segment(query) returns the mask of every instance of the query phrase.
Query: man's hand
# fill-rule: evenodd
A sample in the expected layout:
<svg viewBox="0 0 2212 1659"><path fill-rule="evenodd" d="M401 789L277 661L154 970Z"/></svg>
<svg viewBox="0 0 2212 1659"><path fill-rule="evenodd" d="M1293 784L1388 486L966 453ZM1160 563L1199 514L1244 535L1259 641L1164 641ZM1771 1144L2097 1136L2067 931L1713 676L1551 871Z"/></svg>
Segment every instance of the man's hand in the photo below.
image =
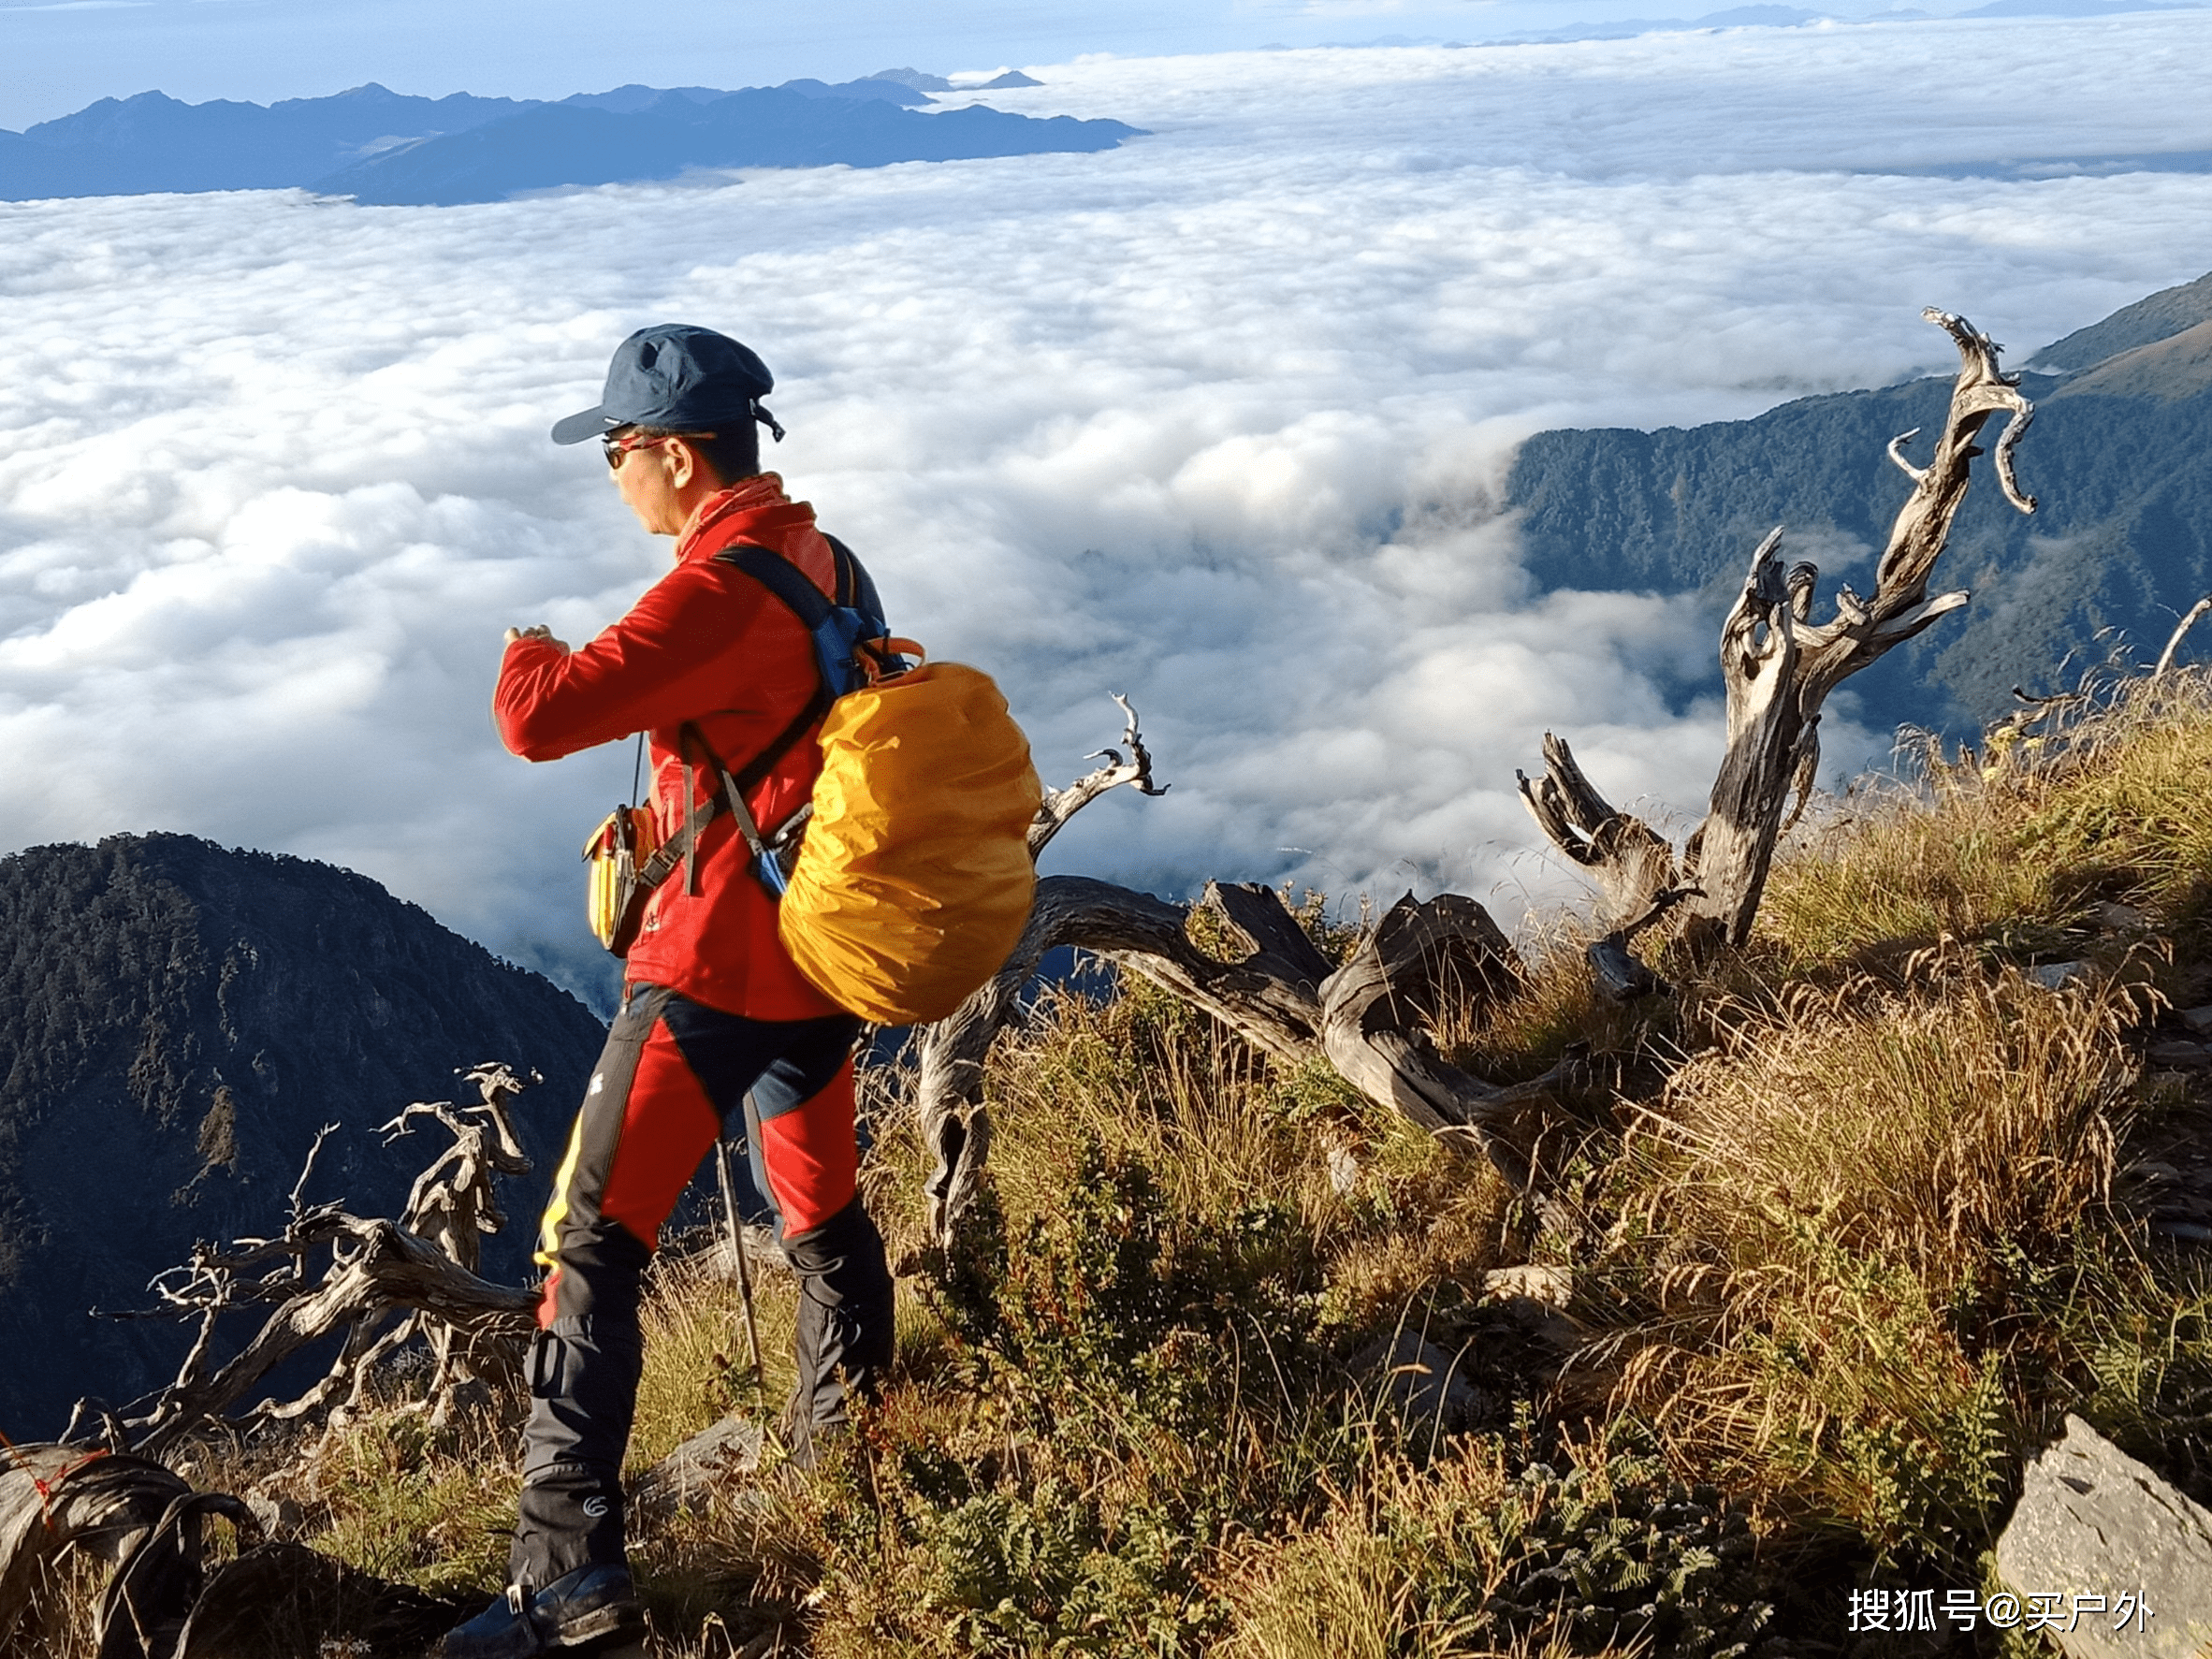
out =
<svg viewBox="0 0 2212 1659"><path fill-rule="evenodd" d="M565 652L570 648L564 642L553 636L547 625L535 625L526 629L508 628L505 633L504 643L510 645L523 639L542 639Z"/></svg>

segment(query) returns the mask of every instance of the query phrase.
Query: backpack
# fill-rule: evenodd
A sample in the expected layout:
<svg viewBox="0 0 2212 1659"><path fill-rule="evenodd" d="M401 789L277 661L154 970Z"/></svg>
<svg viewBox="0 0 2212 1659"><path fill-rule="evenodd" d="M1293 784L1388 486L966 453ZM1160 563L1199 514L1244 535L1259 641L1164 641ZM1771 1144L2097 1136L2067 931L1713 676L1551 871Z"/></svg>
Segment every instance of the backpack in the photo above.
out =
<svg viewBox="0 0 2212 1659"><path fill-rule="evenodd" d="M691 726L681 732L688 801L694 745L723 783L638 871L647 892L690 860L698 836L720 810L730 809L751 852L754 873L779 900L779 937L807 978L839 1006L877 1025L901 1025L944 1018L1005 964L1027 922L1036 879L1026 838L1042 797L1025 738L989 677L958 662L904 663L922 648L889 635L873 583L844 543L827 536L837 565L834 598L772 549L738 543L714 555L762 583L812 635L821 679L813 698L770 747L733 776ZM819 720L822 764L808 808L764 833L743 798Z"/></svg>

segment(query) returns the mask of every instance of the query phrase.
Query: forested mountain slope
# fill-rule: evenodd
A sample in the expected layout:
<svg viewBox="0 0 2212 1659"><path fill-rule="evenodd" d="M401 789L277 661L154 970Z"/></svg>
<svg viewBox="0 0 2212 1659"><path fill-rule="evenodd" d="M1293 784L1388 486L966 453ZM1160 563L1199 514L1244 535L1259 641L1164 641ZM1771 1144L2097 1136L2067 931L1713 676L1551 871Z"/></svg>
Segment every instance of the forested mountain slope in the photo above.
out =
<svg viewBox="0 0 2212 1659"><path fill-rule="evenodd" d="M2100 631L2121 630L2140 653L2154 655L2181 613L2212 585L2212 275L2149 298L2048 348L2032 360L2072 371L2025 376L2039 415L2018 456L2021 484L2041 502L2034 517L2019 516L1984 485L1968 498L1937 582L1974 592L1963 624L1945 622L1897 653L1898 662L1855 686L1870 722L1970 725L2002 712L2015 684L2047 692L2104 654ZM1521 510L1528 567L1543 588L1702 590L1718 617L1731 600L1757 540L1777 523L1788 527L1786 548L1866 590L1891 517L1911 486L1884 455L1891 436L1939 428L1951 382L1935 378L1885 388L1797 400L1753 419L1689 429L1566 430L1539 433L1524 444L1508 484L1508 504Z"/></svg>
<svg viewBox="0 0 2212 1659"><path fill-rule="evenodd" d="M87 1310L145 1306L149 1276L185 1259L194 1241L273 1233L317 1128L338 1123L305 1196L347 1199L359 1214L397 1214L432 1147L384 1147L374 1130L411 1099L473 1099L453 1070L496 1056L546 1078L517 1105L522 1130L540 1175L547 1174L604 1031L585 1006L537 975L500 961L363 876L298 858L228 850L185 836L155 835L31 849L0 861L0 1429L16 1440L53 1434L75 1397L95 1392L118 1403L173 1374L188 1336L178 1325L96 1320ZM531 1216L521 1215L488 1245L487 1274L516 1283L526 1273Z"/></svg>

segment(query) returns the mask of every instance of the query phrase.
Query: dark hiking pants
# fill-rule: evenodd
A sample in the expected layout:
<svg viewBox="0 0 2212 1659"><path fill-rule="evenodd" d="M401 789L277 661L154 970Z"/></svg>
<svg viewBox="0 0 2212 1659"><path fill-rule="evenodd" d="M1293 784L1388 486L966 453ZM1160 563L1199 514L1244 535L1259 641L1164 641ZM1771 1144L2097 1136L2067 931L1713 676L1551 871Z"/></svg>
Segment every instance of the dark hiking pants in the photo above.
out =
<svg viewBox="0 0 2212 1659"><path fill-rule="evenodd" d="M754 1182L773 1208L777 1239L799 1280L798 1388L784 1422L802 1456L815 1430L845 1420L847 1385L872 1390L893 1352L893 1289L880 1236L856 1197L851 1050L859 1022L846 1015L795 1022L764 1022L708 1009L662 987L633 985L588 1087L544 1220L538 1261L547 1269L527 1374L532 1400L524 1437L524 1476L509 1579L539 1588L575 1567L623 1560L623 1519L619 1477L643 1361L638 1319L643 1275L662 1224L705 1156L741 1108Z"/></svg>

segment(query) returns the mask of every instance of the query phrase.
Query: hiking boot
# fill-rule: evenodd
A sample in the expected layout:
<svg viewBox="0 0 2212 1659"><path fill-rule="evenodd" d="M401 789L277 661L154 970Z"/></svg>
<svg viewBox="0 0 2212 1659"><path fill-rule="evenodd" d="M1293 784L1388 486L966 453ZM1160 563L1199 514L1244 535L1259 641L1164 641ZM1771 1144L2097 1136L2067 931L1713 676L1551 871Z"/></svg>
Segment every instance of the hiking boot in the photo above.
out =
<svg viewBox="0 0 2212 1659"><path fill-rule="evenodd" d="M644 1619L629 1570L622 1565L587 1565L566 1574L532 1595L517 1583L478 1616L447 1633L433 1652L433 1659L538 1659L539 1655L569 1652L643 1634Z"/></svg>

